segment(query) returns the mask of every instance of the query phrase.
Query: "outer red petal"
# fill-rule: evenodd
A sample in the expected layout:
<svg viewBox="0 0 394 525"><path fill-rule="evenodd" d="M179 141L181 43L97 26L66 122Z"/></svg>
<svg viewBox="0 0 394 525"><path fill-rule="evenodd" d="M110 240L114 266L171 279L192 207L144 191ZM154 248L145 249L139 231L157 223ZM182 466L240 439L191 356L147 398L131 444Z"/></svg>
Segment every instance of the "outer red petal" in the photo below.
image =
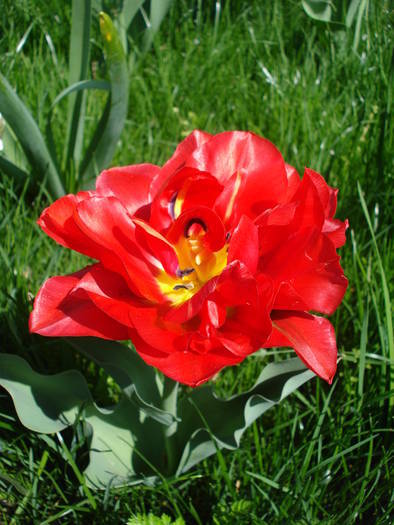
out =
<svg viewBox="0 0 394 525"><path fill-rule="evenodd" d="M289 346L293 347L300 359L316 374L331 384L336 371L337 355L337 350L334 330L330 322L326 319L305 313L288 311L278 312L273 311L271 315L273 324L277 331L288 340ZM274 335L270 341L275 343ZM284 341L283 339L280 341L283 346Z"/></svg>
<svg viewBox="0 0 394 525"><path fill-rule="evenodd" d="M285 167L288 183L287 193L286 196L286 202L289 202L292 198L296 192L298 188L301 181L301 180L298 173L294 167L286 163Z"/></svg>
<svg viewBox="0 0 394 525"><path fill-rule="evenodd" d="M304 176L306 174L315 187L318 193L324 212L326 218L333 218L336 210L337 204L337 196L338 190L333 188L328 185L323 177L317 172L309 168L305 168Z"/></svg>
<svg viewBox="0 0 394 525"><path fill-rule="evenodd" d="M207 381L217 372L224 367L234 365L242 361L244 357L238 356L220 348L209 352L208 354L192 352L187 350L179 351L168 354L159 351L147 345L137 337L134 341L136 349L139 354L144 360L148 364L156 367L169 377L184 384L194 387L198 386Z"/></svg>
<svg viewBox="0 0 394 525"><path fill-rule="evenodd" d="M323 231L333 244L335 248L339 248L345 244L346 240L346 231L349 226L349 223L347 219L343 222L337 219L326 219L323 226Z"/></svg>
<svg viewBox="0 0 394 525"><path fill-rule="evenodd" d="M83 192L76 195L67 195L57 200L43 211L37 222L46 234L62 245L94 258L98 258L99 247L79 228L74 219L74 214L78 203L90 198L93 194L87 192Z"/></svg>
<svg viewBox="0 0 394 525"><path fill-rule="evenodd" d="M47 336L94 336L106 339L124 340L129 338L129 329L105 314L90 300L87 294L74 294L70 293L90 269L86 269L71 275L51 278L46 281L37 294L29 321L29 328L31 332Z"/></svg>
<svg viewBox="0 0 394 525"><path fill-rule="evenodd" d="M179 169L186 165L186 161L194 151L196 149L211 138L211 135L205 132L198 130L194 130L191 134L186 137L177 147L173 155L165 164L156 178L154 179L151 190L151 195L155 195L165 185L168 178Z"/></svg>
<svg viewBox="0 0 394 525"><path fill-rule="evenodd" d="M280 286L274 305L274 309L282 309L313 310L329 314L333 313L340 303L347 288L347 282L339 263L339 258L332 243L322 234L315 230L308 231L304 229L284 243L271 255L262 260L262 265L265 270Z"/></svg>
<svg viewBox="0 0 394 525"><path fill-rule="evenodd" d="M243 263L253 275L256 272L259 255L259 243L258 230L254 223L247 216L243 215L238 225L233 232L229 245L228 256L228 261L229 265L233 261L237 260Z"/></svg>
<svg viewBox="0 0 394 525"><path fill-rule="evenodd" d="M133 291L143 297L152 300L163 301L162 296L153 273L154 268L151 261L147 259L135 240L135 225L118 199L111 197L94 197L79 203L75 215L78 225L91 240L101 247L103 253L98 257L107 268L123 275L127 280Z"/></svg>
<svg viewBox="0 0 394 525"><path fill-rule="evenodd" d="M140 164L122 167L118 167L103 171L97 179L96 186L98 196L112 196L117 198L125 207L130 215L134 215L139 209L150 203L150 189L153 179L160 171L160 167L150 164Z"/></svg>
<svg viewBox="0 0 394 525"><path fill-rule="evenodd" d="M228 185L233 177L234 189L237 194L233 204L232 214L239 218L242 213L254 217L270 205L282 202L285 198L288 185L284 161L278 149L269 141L249 132L236 131L220 133L214 136L195 150L190 158L186 161L187 165L210 173L216 177L222 185ZM227 213L224 204L231 204L231 196L229 195L218 206L226 216ZM235 176L241 173L241 185L237 184Z"/></svg>

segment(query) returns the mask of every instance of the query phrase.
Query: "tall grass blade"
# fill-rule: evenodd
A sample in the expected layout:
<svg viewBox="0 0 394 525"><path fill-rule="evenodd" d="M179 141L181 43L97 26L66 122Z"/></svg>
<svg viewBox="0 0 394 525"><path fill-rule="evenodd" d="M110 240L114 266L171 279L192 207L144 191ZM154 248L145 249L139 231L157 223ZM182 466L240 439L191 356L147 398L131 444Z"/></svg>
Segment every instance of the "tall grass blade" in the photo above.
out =
<svg viewBox="0 0 394 525"><path fill-rule="evenodd" d="M108 15L102 12L100 15L100 29L104 44L104 48L111 86L110 104L108 110L106 106L103 116L99 123L100 134L98 135L97 130L92 140L81 166L81 180L84 185L88 184L96 177L97 173L108 166L113 156L127 116L128 102L128 88L129 82L126 58L121 41L112 21ZM103 118L106 113L108 118Z"/></svg>
<svg viewBox="0 0 394 525"><path fill-rule="evenodd" d="M0 111L14 132L20 143L25 154L32 166L34 175L40 183L46 178L48 188L52 196L57 198L64 195L64 188L61 179L38 127L31 114L5 78L0 73Z"/></svg>
<svg viewBox="0 0 394 525"><path fill-rule="evenodd" d="M69 63L69 84L72 85L87 78L90 44L91 6L91 0L73 0L72 5L72 19L70 40ZM71 95L68 106L66 152L63 164L68 164L72 158L77 166L81 157L83 138L85 106L85 93L78 92Z"/></svg>
<svg viewBox="0 0 394 525"><path fill-rule="evenodd" d="M394 341L393 330L392 311L390 295L385 272L380 253L376 240L374 229L372 223L360 183L357 182L358 193L361 204L370 232L374 249L375 252L381 279L383 294L387 330L388 352L388 356L391 362L390 367L390 390L394 390L394 375L393 371L394 355ZM391 396L390 404L394 404L394 396Z"/></svg>
<svg viewBox="0 0 394 525"><path fill-rule="evenodd" d="M153 41L153 39L170 7L172 0L151 0L150 5L150 9L149 24L146 30L143 41L142 46L142 51L143 53L149 50Z"/></svg>
<svg viewBox="0 0 394 525"><path fill-rule="evenodd" d="M145 0L128 0L123 3L123 8L122 10L117 18L117 27L119 32L119 36L122 42L124 51L127 54L128 47L127 42L127 35L128 29L134 18L143 4Z"/></svg>

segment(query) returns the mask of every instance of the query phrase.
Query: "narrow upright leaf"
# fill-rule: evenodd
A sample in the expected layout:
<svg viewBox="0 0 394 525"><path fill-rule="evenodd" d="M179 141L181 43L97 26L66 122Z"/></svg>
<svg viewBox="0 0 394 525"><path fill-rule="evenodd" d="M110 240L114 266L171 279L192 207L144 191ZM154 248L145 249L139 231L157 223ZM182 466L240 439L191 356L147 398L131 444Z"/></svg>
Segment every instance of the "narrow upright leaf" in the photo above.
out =
<svg viewBox="0 0 394 525"><path fill-rule="evenodd" d="M34 176L40 184L46 179L48 188L53 197L60 198L64 193L64 187L37 124L29 111L12 88L6 79L0 73L0 112L8 123L18 139L27 158L32 165Z"/></svg>
<svg viewBox="0 0 394 525"><path fill-rule="evenodd" d="M104 13L100 13L100 29L104 44L104 48L111 86L111 94L109 111L106 119L102 119L97 128L81 166L82 177L84 185L88 185L102 169L108 167L114 153L126 120L128 104L128 73L126 59L122 44L118 34L109 16Z"/></svg>
<svg viewBox="0 0 394 525"><path fill-rule="evenodd" d="M142 46L142 51L145 52L149 49L153 41L154 36L158 30L162 22L170 7L172 0L150 0L150 15L149 17L150 25L147 27Z"/></svg>
<svg viewBox="0 0 394 525"><path fill-rule="evenodd" d="M72 5L72 20L70 40L69 63L69 85L72 85L87 78L90 44L91 6L91 0L73 0ZM70 96L68 106L67 131L67 138L66 143L67 147L66 158L67 163L72 157L77 166L81 156L83 139L85 104L86 96L84 92L78 92Z"/></svg>

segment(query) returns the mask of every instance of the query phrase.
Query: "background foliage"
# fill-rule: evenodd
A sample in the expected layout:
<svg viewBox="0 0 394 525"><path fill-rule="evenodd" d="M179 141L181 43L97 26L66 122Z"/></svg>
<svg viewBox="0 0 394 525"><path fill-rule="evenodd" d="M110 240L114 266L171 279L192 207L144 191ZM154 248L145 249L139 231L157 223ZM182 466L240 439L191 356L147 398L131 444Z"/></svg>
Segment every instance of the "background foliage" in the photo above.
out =
<svg viewBox="0 0 394 525"><path fill-rule="evenodd" d="M8 394L0 392L0 516L4 523L124 523L132 516L163 513L191 524L276 523L389 523L393 497L390 476L393 455L391 426L389 345L392 334L390 301L383 283L393 283L392 198L392 168L393 132L390 123L392 65L392 22L387 1L366 2L360 21L359 38L355 47L356 23L346 26L349 2L334 2L336 9L331 24L308 18L300 2L282 1L266 2L237 0L217 2L175 0L153 43L152 50L135 63L130 76L129 112L113 163L164 162L182 137L197 127L214 133L227 129L249 129L270 138L300 172L306 164L324 174L329 183L340 188L338 216L351 222L347 245L342 249L343 263L350 285L343 305L333 317L342 359L332 388L319 381L312 381L274 410L266 413L245 435L239 450L214 456L182 477L165 481L157 487L134 487L91 493L81 472L86 463L86 447L80 425L52 439L27 432L18 423ZM0 319L1 351L21 355L39 372L60 372L74 366L86 376L93 396L103 404L117 400L118 391L109 377L62 342L29 335L26 327L32 299L42 281L49 275L67 273L84 265L82 257L54 245L34 224L38 215L48 201L44 190L38 194L2 173L0 177ZM0 69L30 110L43 131L51 102L68 84L68 52L72 5L58 0L3 0L0 15ZM279 354L272 351L267 355L260 354L221 374L215 383L216 392L228 395L250 387L266 362ZM92 20L90 78L100 77L104 64L97 17ZM96 92L86 96L86 128L93 131L106 100ZM61 146L68 108L61 102L53 116L54 142Z"/></svg>

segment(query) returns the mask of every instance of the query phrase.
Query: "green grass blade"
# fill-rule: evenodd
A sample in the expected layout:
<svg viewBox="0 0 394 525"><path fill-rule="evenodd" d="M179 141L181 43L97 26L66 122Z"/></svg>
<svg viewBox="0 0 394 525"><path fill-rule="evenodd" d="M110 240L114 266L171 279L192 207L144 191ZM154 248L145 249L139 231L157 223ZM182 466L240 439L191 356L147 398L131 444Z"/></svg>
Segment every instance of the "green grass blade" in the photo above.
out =
<svg viewBox="0 0 394 525"><path fill-rule="evenodd" d="M25 154L32 166L37 182L41 183L46 178L49 191L53 197L59 197L64 195L64 187L37 124L34 120L31 114L5 78L0 73L0 111L14 132L20 143ZM40 176L41 180L37 180Z"/></svg>
<svg viewBox="0 0 394 525"><path fill-rule="evenodd" d="M380 253L376 240L374 229L364 197L361 185L357 182L358 193L361 204L370 232L380 274L382 286L387 328L388 352L391 363L394 363L394 339L393 332L392 311L390 295L385 272ZM392 372L392 366L391 364L390 383L390 390L394 390L394 375ZM394 398L392 395L390 403L394 403Z"/></svg>
<svg viewBox="0 0 394 525"><path fill-rule="evenodd" d="M127 116L128 102L128 89L129 83L126 57L118 34L109 16L104 13L100 13L100 30L104 43L104 47L111 85L111 91L110 104L108 112L108 119L102 118L98 126L100 128L100 135L95 133L81 166L81 179L84 185L88 184L99 174L97 173L108 166L113 156Z"/></svg>
<svg viewBox="0 0 394 525"><path fill-rule="evenodd" d="M91 6L91 0L73 0L72 5L72 20L70 40L69 69L69 84L71 85L86 79L88 67L90 44ZM70 97L68 108L67 131L67 138L66 142L67 146L65 162L66 166L73 159L77 165L81 157L83 139L85 104L85 94L82 92L77 92Z"/></svg>
<svg viewBox="0 0 394 525"><path fill-rule="evenodd" d="M1 155L0 156L0 171L3 171L7 175L11 177L18 182L24 182L28 177L29 179L29 174L24 171Z"/></svg>
<svg viewBox="0 0 394 525"><path fill-rule="evenodd" d="M142 45L142 52L148 51L153 41L153 39L161 24L170 7L172 0L151 0L150 5L150 24L147 28L144 37Z"/></svg>
<svg viewBox="0 0 394 525"><path fill-rule="evenodd" d="M120 38L122 42L125 53L127 53L128 46L127 45L127 35L128 29L138 11L144 2L144 0L129 0L123 3L123 8L118 17L117 18L117 26L119 33Z"/></svg>

